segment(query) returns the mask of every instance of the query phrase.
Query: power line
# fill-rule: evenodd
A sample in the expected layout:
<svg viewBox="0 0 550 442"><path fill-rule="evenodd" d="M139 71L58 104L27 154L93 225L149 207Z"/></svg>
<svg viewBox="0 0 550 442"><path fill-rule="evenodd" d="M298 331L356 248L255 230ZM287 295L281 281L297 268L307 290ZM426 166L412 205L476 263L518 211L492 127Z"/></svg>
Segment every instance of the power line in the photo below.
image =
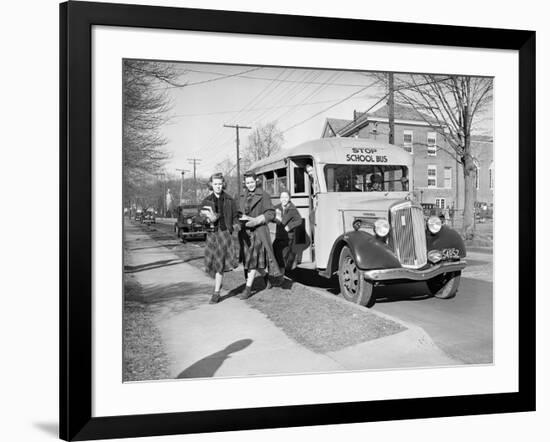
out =
<svg viewBox="0 0 550 442"><path fill-rule="evenodd" d="M272 82L269 84L273 86L270 91L266 93L264 97L260 100L265 100L269 97L270 101L273 94L274 98L271 104L279 103L279 100L282 95L286 94L286 91L284 89L275 96L275 91L278 91L284 84L280 82ZM295 71L296 70L288 70L285 79L291 78ZM257 115L254 121L260 120L260 117L266 113L265 111ZM245 115L247 115L251 112L246 110ZM288 86L288 88L292 88L296 86ZM253 118L248 118L249 121Z"/></svg>
<svg viewBox="0 0 550 442"><path fill-rule="evenodd" d="M284 82L290 83L311 84L322 85L324 82L312 81L283 79L272 78L268 77L259 77L243 75L250 71L246 71L238 74L234 74L231 76L238 76L241 78L258 80ZM216 75L224 76L227 75L222 73L211 71L203 71L187 69L187 71L197 73L202 73ZM361 84L349 83L334 83L330 85L336 86L351 87L361 87ZM305 71L305 69L293 69L294 71L301 70ZM354 70L350 72L355 73ZM263 69L261 68L255 68L258 69Z"/></svg>
<svg viewBox="0 0 550 442"><path fill-rule="evenodd" d="M180 84L165 87L167 88L165 89L182 88L195 85L199 85L211 82L225 79L235 77L239 77L246 78L241 76L244 74L256 71L262 69L262 67L258 67L252 69L232 74L220 74L221 76L217 78L210 79L196 82Z"/></svg>
<svg viewBox="0 0 550 442"><path fill-rule="evenodd" d="M299 81L293 80L291 82L297 85L288 87L272 102L276 103L280 101L282 96L287 96L291 92L295 90L299 85L304 83L304 80L308 78L308 76L315 75L319 76L324 71L305 71L301 70L300 74L301 76ZM252 100L243 107L244 108L262 95L264 96L258 101L263 101L269 96L273 94L277 89L281 87L281 82L276 83L273 81ZM331 73L331 75L327 80L320 82L312 82L314 83L319 85L311 94L319 93L323 86L328 86L331 80L336 78L335 75L340 75L340 72ZM342 100L338 100L333 106L332 105L320 112L323 112L327 110L356 95L363 90L366 89L377 82L364 86L358 91ZM296 70L291 70L283 79L288 80ZM228 142L224 140L217 140L216 146L224 145ZM252 121L257 121L262 117L266 115L266 112L263 112ZM316 116L316 114L307 120L303 121L294 126L296 126L303 123ZM284 74L284 71L279 74L278 79ZM245 112L245 114L255 110L252 109ZM211 146L207 146L205 150L210 150ZM293 128L293 127L284 130L283 133ZM312 83L307 80L306 83ZM332 99L331 102L335 102Z"/></svg>
<svg viewBox="0 0 550 442"><path fill-rule="evenodd" d="M296 127L310 120L332 108L344 102L363 91L372 86L372 84L368 84L370 85L365 86L344 98L340 100L336 103L318 112L306 119L284 130L283 129L283 134Z"/></svg>
<svg viewBox="0 0 550 442"><path fill-rule="evenodd" d="M293 109L288 112L279 115L279 117L275 120L277 121L284 116L287 119L296 112L298 107L302 105L308 100L320 94L327 87L340 76L344 73L341 72L337 72L330 75L326 80L323 85L318 86L300 101ZM330 100L334 102L338 100Z"/></svg>
<svg viewBox="0 0 550 442"><path fill-rule="evenodd" d="M274 92L278 87L283 87L282 91L280 91L274 98L272 102L273 105L277 105L286 101L288 97L291 97L302 85L298 83L289 84L278 83L272 92ZM268 110L260 113L253 119L256 123L268 115L272 112ZM314 74L313 72L302 72L298 74L298 78L313 78ZM297 71L292 71L287 78L289 78Z"/></svg>
<svg viewBox="0 0 550 442"><path fill-rule="evenodd" d="M276 100L274 103L275 104L283 103L287 101L291 101L294 99L310 86L297 83L292 86L288 87ZM314 71L307 73L301 78L306 79L317 79L323 73L319 72ZM264 119L268 120L267 116L272 114L272 111L262 113L256 120ZM275 111L273 114L277 114ZM268 118L271 119L271 117Z"/></svg>
<svg viewBox="0 0 550 442"><path fill-rule="evenodd" d="M332 103L339 100L337 99L333 99L331 100L325 100L310 102L303 102L295 104L291 104L281 105L263 108L256 108L248 109L247 112L251 112L271 110L286 108L293 108L303 106L308 106L312 105ZM226 111L222 111L206 113L190 114L184 114L174 115L170 117L172 118L198 117L204 116L221 115L230 114L234 113L241 112L241 110L228 110Z"/></svg>
<svg viewBox="0 0 550 442"><path fill-rule="evenodd" d="M272 81L256 95L249 101L244 105L235 117L235 120L239 120L243 114L244 110L246 115L250 111L245 111L246 108L251 105L256 101L260 102L277 88L279 84L275 84L275 81ZM209 151L212 147L226 144L229 140L225 141L221 141L216 138L223 132L223 127L219 127L218 129L212 136L205 144L203 148L202 152ZM277 78L279 78L288 71L286 68L282 69ZM276 85L274 89L268 92L272 85ZM260 97L265 94L261 99Z"/></svg>

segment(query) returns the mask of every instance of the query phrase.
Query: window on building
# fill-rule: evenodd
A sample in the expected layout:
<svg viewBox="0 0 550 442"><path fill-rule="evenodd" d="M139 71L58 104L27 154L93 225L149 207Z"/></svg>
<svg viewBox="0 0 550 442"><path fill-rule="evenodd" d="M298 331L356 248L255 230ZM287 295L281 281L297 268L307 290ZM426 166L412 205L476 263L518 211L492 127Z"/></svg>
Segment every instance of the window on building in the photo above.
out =
<svg viewBox="0 0 550 442"><path fill-rule="evenodd" d="M408 151L408 152L413 153L413 131L411 130L404 130L403 135L403 148Z"/></svg>
<svg viewBox="0 0 550 442"><path fill-rule="evenodd" d="M436 132L428 132L427 137L427 154L430 156L436 156L437 146L436 144L437 140L436 136Z"/></svg>
<svg viewBox="0 0 550 442"><path fill-rule="evenodd" d="M450 167L445 167L444 172L444 188L448 188L448 189L452 188L452 168Z"/></svg>
<svg viewBox="0 0 550 442"><path fill-rule="evenodd" d="M437 166L435 165L428 165L427 171L428 179L428 183L427 187L437 187Z"/></svg>
<svg viewBox="0 0 550 442"><path fill-rule="evenodd" d="M492 189L494 188L494 172L493 165L492 162L489 168L489 188Z"/></svg>
<svg viewBox="0 0 550 442"><path fill-rule="evenodd" d="M445 198L436 198L435 201L436 208L443 209L446 207L446 202Z"/></svg>

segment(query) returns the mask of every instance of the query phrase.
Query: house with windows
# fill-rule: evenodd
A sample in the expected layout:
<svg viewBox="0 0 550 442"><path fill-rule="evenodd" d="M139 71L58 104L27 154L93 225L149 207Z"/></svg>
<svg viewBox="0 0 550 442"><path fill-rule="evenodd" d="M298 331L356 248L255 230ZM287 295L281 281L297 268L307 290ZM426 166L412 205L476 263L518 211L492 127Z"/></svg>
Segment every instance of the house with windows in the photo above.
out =
<svg viewBox="0 0 550 442"><path fill-rule="evenodd" d="M464 210L464 183L462 165L455 160L453 152L442 135L437 130L436 122L412 108L395 104L394 109L394 144L400 146L413 156L414 194L417 200L424 205L440 208L453 207L457 210ZM389 127L388 106L386 105L371 113L363 113L354 111L353 120L327 119L322 130L322 137L354 137L389 141ZM477 168L476 183L476 201L491 205L493 201L494 175L493 154L493 139L488 136L472 136L472 150Z"/></svg>

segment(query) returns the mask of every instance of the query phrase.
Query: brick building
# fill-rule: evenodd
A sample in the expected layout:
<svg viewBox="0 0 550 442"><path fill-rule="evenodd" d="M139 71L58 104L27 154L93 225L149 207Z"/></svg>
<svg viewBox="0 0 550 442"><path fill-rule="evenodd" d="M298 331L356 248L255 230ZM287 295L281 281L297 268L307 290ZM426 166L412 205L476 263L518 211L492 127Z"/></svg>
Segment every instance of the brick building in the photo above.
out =
<svg viewBox="0 0 550 442"><path fill-rule="evenodd" d="M414 194L418 201L424 204L433 204L438 208L453 207L457 210L463 210L464 202L464 183L462 166L453 158L452 150L441 135L434 130L435 122L426 117L429 123L410 107L394 105L394 143L411 153L413 160ZM387 141L389 134L388 106L384 106L373 113L354 112L353 120L327 119L323 128L322 137L347 137L370 138ZM493 144L492 137L484 136L472 136L472 151L478 168L476 201L492 205L493 199L494 171L493 160Z"/></svg>

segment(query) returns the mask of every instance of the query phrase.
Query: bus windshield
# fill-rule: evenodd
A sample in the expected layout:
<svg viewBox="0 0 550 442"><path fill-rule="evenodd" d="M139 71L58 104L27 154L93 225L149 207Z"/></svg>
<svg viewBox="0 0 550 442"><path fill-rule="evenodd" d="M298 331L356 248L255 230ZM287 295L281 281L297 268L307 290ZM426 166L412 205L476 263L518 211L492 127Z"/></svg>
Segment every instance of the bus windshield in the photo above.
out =
<svg viewBox="0 0 550 442"><path fill-rule="evenodd" d="M408 169L406 166L384 165L375 164L373 165L347 165L329 165L325 166L325 175L327 190L329 192L353 192L390 191L409 191Z"/></svg>

